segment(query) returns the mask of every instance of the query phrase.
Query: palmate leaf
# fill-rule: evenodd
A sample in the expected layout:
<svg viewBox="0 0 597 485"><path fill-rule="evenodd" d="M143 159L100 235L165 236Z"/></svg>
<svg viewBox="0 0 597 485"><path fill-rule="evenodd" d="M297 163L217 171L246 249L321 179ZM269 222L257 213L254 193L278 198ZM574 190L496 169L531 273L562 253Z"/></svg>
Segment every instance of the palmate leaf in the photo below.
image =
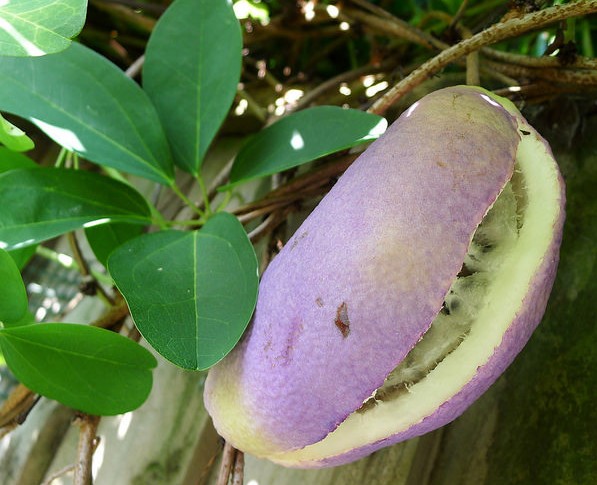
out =
<svg viewBox="0 0 597 485"><path fill-rule="evenodd" d="M128 185L98 174L84 171L50 168L13 169L0 175L0 206L4 208L0 213L0 247L7 249L14 249L31 245L81 227L110 222L130 222L144 225L151 221L151 213L146 201L138 192Z"/></svg>
<svg viewBox="0 0 597 485"><path fill-rule="evenodd" d="M207 149L225 118L235 96L240 75L242 42L240 25L235 16L230 2L226 0L176 0L159 20L148 42L143 73L143 86L155 105L164 126L171 145L175 161L182 169L196 175L198 172Z"/></svg>
<svg viewBox="0 0 597 485"><path fill-rule="evenodd" d="M28 307L28 302L26 290L18 267L12 257L5 251L0 248L0 321L6 326L13 324L17 324L26 314Z"/></svg>
<svg viewBox="0 0 597 485"><path fill-rule="evenodd" d="M235 346L248 324L255 306L258 285L257 262L253 248L241 224L231 214L221 213L211 218L201 230L192 232L166 231L144 235L128 242L113 252L108 261L109 271L128 304L134 321L144 338L162 355L180 367L198 370L206 369L218 362Z"/></svg>
<svg viewBox="0 0 597 485"><path fill-rule="evenodd" d="M5 0L0 2L0 56L41 56L47 54L55 53L67 48L71 43L70 39L80 32L84 24L87 10L87 0Z"/></svg>
<svg viewBox="0 0 597 485"><path fill-rule="evenodd" d="M114 415L133 410L145 401L152 387L152 369L158 364L152 354L138 344L116 333L96 327L63 323L30 325L0 330L0 347L8 366L18 379L31 390L83 412L98 415Z"/></svg>
<svg viewBox="0 0 597 485"><path fill-rule="evenodd" d="M235 160L230 176L229 187L241 182L276 173L302 164L323 156L373 140L380 136L388 126L386 120L379 116L353 109L345 109L334 106L319 106L294 113L285 117L256 134L240 150Z"/></svg>
<svg viewBox="0 0 597 485"><path fill-rule="evenodd" d="M116 66L103 57L82 45L73 43L69 48L57 54L36 58L18 58L0 57L0 109L31 120L43 131L60 145L96 163L128 172L169 186L173 180L173 166L167 142L155 109L144 91Z"/></svg>

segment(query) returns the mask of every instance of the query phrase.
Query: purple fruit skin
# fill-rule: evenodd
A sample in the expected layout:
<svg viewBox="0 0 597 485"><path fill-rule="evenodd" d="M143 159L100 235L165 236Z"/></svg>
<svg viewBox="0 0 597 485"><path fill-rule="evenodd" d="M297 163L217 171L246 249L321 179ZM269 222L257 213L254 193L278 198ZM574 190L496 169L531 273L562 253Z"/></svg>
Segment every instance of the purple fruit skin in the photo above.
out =
<svg viewBox="0 0 597 485"><path fill-rule="evenodd" d="M234 351L210 371L205 387L205 404L219 433L237 448L262 456L302 448L324 438L363 403L420 339L440 309L449 286L461 268L472 234L512 174L519 136L516 121L503 108L489 105L478 91L457 87L437 91L423 98L416 108L408 111L352 165L294 235L264 273L252 326ZM360 458L382 447L430 431L456 418L500 375L526 343L543 312L555 272L559 243L555 239L520 313L491 360L479 370L476 377L432 415L398 435L319 462L296 463L292 466L315 467L338 465ZM235 403L236 417L231 416L229 402Z"/></svg>
<svg viewBox="0 0 597 485"><path fill-rule="evenodd" d="M565 202L564 185L562 181L561 205L562 215L554 228L555 237L551 244L544 261L535 277L532 290L526 295L522 305L523 310L505 333L500 345L487 363L479 368L474 378L463 387L460 392L447 401L433 414L411 427L407 431L350 451L346 453L315 462L293 463L293 467L316 468L335 466L351 462L368 455L379 449L432 431L452 421L458 417L497 380L527 343L542 317L555 279L557 266L559 261L559 249L561 242L564 219L563 215Z"/></svg>

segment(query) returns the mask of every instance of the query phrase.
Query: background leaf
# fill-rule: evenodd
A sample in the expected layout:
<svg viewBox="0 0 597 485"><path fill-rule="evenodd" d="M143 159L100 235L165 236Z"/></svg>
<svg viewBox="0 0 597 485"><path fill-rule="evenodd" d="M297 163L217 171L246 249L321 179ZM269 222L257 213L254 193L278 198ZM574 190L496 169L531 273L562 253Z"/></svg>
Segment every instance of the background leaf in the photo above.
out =
<svg viewBox="0 0 597 485"><path fill-rule="evenodd" d="M353 109L345 109L334 106L319 106L294 113L285 117L256 134L242 147L235 160L230 176L230 186L240 182L276 173L329 154L373 140L381 135L387 127L387 121L379 116Z"/></svg>
<svg viewBox="0 0 597 485"><path fill-rule="evenodd" d="M22 270L31 259L36 252L37 245L32 245L19 249L15 249L8 251L10 255L19 269Z"/></svg>
<svg viewBox="0 0 597 485"><path fill-rule="evenodd" d="M242 41L239 23L235 16L230 2L221 0L176 0L159 20L148 42L143 70L143 86L153 101L165 128L177 164L189 173L197 174L206 151L224 120L235 96L240 75Z"/></svg>
<svg viewBox="0 0 597 485"><path fill-rule="evenodd" d="M6 326L19 322L25 315L28 309L28 302L26 290L18 267L12 257L5 251L0 248L0 321Z"/></svg>
<svg viewBox="0 0 597 485"><path fill-rule="evenodd" d="M83 157L99 164L111 167L165 184L172 183L173 169L169 149L155 109L141 88L116 66L100 55L79 44L74 44L65 51L41 58L0 58L0 109L31 120L56 142Z"/></svg>
<svg viewBox="0 0 597 485"><path fill-rule="evenodd" d="M15 152L10 150L5 147L0 147L0 173L19 168L34 168L39 166L35 162L26 156L20 153Z"/></svg>
<svg viewBox="0 0 597 485"><path fill-rule="evenodd" d="M145 401L152 387L152 369L158 364L152 354L138 344L114 332L91 326L61 323L39 324L0 330L0 346L7 364L19 381L35 392L84 412L97 415L115 415L135 409Z"/></svg>
<svg viewBox="0 0 597 485"><path fill-rule="evenodd" d="M5 119L0 114L0 143L6 146L10 150L18 152L26 151L32 149L34 146L34 142L20 129Z"/></svg>
<svg viewBox="0 0 597 485"><path fill-rule="evenodd" d="M236 218L226 213L220 213L209 220L202 230L193 232L166 231L144 235L126 243L115 251L109 259L109 271L126 300L138 329L147 341L162 355L180 367L201 370L212 366L224 357L237 343L249 322L256 302L258 279L255 253L242 226Z"/></svg>
<svg viewBox="0 0 597 485"><path fill-rule="evenodd" d="M38 56L58 52L70 46L70 38L76 35L83 27L85 20L87 8L87 0L40 0L0 1L0 56Z"/></svg>
<svg viewBox="0 0 597 485"><path fill-rule="evenodd" d="M110 223L91 227L85 229L85 233L90 246L99 262L107 267L107 261L110 253L125 242L138 236L143 232L144 227L138 224L118 223Z"/></svg>
<svg viewBox="0 0 597 485"><path fill-rule="evenodd" d="M118 221L146 224L151 221L149 208L144 198L130 186L105 176L90 172L55 168L34 168L13 170L0 175L0 206L8 209L0 211L0 247L7 249L14 249L39 242L87 225Z"/></svg>

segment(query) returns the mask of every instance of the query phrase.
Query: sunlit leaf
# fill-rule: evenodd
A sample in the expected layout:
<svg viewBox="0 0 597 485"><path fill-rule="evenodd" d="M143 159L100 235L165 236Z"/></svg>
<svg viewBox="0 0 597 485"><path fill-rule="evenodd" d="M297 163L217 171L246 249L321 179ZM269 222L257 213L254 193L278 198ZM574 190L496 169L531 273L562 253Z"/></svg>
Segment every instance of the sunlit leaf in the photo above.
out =
<svg viewBox="0 0 597 485"><path fill-rule="evenodd" d="M0 248L0 321L6 326L19 322L26 314L28 307L28 302L26 290L19 270L12 257L5 251Z"/></svg>
<svg viewBox="0 0 597 485"><path fill-rule="evenodd" d="M320 157L376 139L385 131L388 122L382 117L357 110L330 106L319 106L294 113L269 126L254 136L242 147L235 160L230 177L230 185L279 172L313 160Z"/></svg>
<svg viewBox="0 0 597 485"><path fill-rule="evenodd" d="M140 224L146 224L151 220L149 208L144 198L130 186L99 174L83 171L49 168L14 169L0 175L0 206L7 209L0 211L0 247L7 249L15 249L33 244L81 227L110 222L130 222Z"/></svg>
<svg viewBox="0 0 597 485"><path fill-rule="evenodd" d="M152 354L138 344L116 333L96 327L63 323L52 323L17 327L0 330L0 346L7 364L19 381L35 392L83 412L98 415L114 415L133 410L144 402L152 388L152 370L157 364Z"/></svg>
<svg viewBox="0 0 597 485"><path fill-rule="evenodd" d="M240 76L242 43L240 26L235 16L230 2L221 0L176 0L159 20L148 43L143 71L143 86L155 104L168 136L176 163L186 171L197 174L207 149L227 115L235 95Z"/></svg>
<svg viewBox="0 0 597 485"><path fill-rule="evenodd" d="M250 320L256 301L258 281L256 256L242 225L230 214L222 213L215 216L199 231L190 232L168 231L144 235L128 242L113 252L108 262L110 273L127 302L136 325L143 336L158 352L178 366L189 369L206 369L221 360L237 343Z"/></svg>
<svg viewBox="0 0 597 485"><path fill-rule="evenodd" d="M103 57L82 45L74 43L63 52L40 58L18 58L0 57L0 109L7 111L32 121L49 136L62 146L96 163L117 169L169 185L173 178L173 167L167 142L155 109L144 91L116 66Z"/></svg>
<svg viewBox="0 0 597 485"><path fill-rule="evenodd" d="M131 239L140 235L143 231L144 227L138 224L118 223L110 223L91 227L85 229L85 233L90 246L99 262L106 266L108 258L111 252L119 246Z"/></svg>
<svg viewBox="0 0 597 485"><path fill-rule="evenodd" d="M0 56L41 56L47 54L55 53L67 48L71 43L70 38L74 37L83 27L85 20L87 8L87 0L1 0L0 5Z"/></svg>
<svg viewBox="0 0 597 485"><path fill-rule="evenodd" d="M26 151L32 149L34 146L34 142L20 129L5 119L0 114L0 143L6 146L10 150L18 152Z"/></svg>

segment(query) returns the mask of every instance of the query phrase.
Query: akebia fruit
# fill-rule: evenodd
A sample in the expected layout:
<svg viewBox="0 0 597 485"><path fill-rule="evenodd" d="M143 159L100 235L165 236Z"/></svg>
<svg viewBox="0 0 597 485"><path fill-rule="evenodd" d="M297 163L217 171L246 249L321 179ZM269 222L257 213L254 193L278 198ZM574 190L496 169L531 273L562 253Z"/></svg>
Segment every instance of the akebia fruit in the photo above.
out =
<svg viewBox="0 0 597 485"><path fill-rule="evenodd" d="M205 403L219 433L237 448L291 467L316 467L336 465L355 460L380 448L433 430L456 418L495 381L524 346L542 317L555 275L564 216L564 185L549 147L510 102L479 88L459 86L436 91L414 104L356 160L276 256L263 275L254 320L240 344L209 373L205 387Z"/></svg>

